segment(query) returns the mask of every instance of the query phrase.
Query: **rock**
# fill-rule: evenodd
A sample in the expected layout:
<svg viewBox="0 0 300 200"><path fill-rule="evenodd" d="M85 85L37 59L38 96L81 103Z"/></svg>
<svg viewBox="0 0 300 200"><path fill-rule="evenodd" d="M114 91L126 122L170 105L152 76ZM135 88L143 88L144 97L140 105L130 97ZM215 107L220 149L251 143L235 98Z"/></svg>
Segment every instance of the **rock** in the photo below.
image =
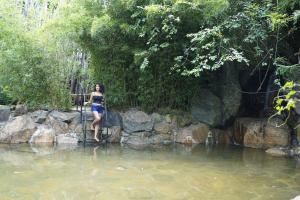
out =
<svg viewBox="0 0 300 200"><path fill-rule="evenodd" d="M300 120L299 118L297 125L296 126L296 130L295 130L299 144L300 142Z"/></svg>
<svg viewBox="0 0 300 200"><path fill-rule="evenodd" d="M18 116L23 115L28 113L28 110L26 105L24 104L18 104L16 107L14 114L14 116Z"/></svg>
<svg viewBox="0 0 300 200"><path fill-rule="evenodd" d="M55 137L55 142L58 144L77 144L79 140L78 136L76 134L72 133L68 133L66 134L62 134Z"/></svg>
<svg viewBox="0 0 300 200"><path fill-rule="evenodd" d="M247 147L258 148L283 147L288 146L290 139L290 132L289 128L285 125L281 127L276 127L276 124L282 124L283 122L276 119L272 119L269 124L267 119L245 118L238 118L235 123L233 134L235 142L239 144L243 145Z"/></svg>
<svg viewBox="0 0 300 200"><path fill-rule="evenodd" d="M267 154L271 154L270 155L279 157L288 156L288 152L281 148L269 148L271 149L267 149L266 152Z"/></svg>
<svg viewBox="0 0 300 200"><path fill-rule="evenodd" d="M290 130L287 126L277 127L278 125L283 123L283 121L274 119L275 120L270 120L269 123L267 121L264 129L264 148L274 147L277 146L284 147L289 145L290 139Z"/></svg>
<svg viewBox="0 0 300 200"><path fill-rule="evenodd" d="M175 138L175 142L180 143L188 144L192 144L205 143L205 141L207 137L209 131L209 127L205 124L201 123L199 123L195 125L191 125L188 127L179 129L177 133L176 132L174 136Z"/></svg>
<svg viewBox="0 0 300 200"><path fill-rule="evenodd" d="M299 156L300 158L300 147L296 147L298 148L294 148L294 154L295 156Z"/></svg>
<svg viewBox="0 0 300 200"><path fill-rule="evenodd" d="M79 112L60 112L55 110L51 112L50 111L49 116L50 116L56 120L59 121L67 123L69 123L75 118L81 115L80 114Z"/></svg>
<svg viewBox="0 0 300 200"><path fill-rule="evenodd" d="M221 109L221 100L209 90L205 89L199 89L199 90L192 99L192 101L191 112L194 120L208 124L212 126L216 126L220 124L222 120Z"/></svg>
<svg viewBox="0 0 300 200"><path fill-rule="evenodd" d="M47 120L46 118L45 124L50 125L55 131L55 133L56 135L68 133L69 132L68 125L68 124L62 121L57 120L53 117L51 116L53 115L48 115Z"/></svg>
<svg viewBox="0 0 300 200"><path fill-rule="evenodd" d="M27 115L21 115L23 116L19 116L14 119L10 121L5 125L0 133L0 142L5 143L21 143L28 142L32 135L35 131L36 130L36 126L31 118Z"/></svg>
<svg viewBox="0 0 300 200"><path fill-rule="evenodd" d="M221 87L215 92L221 94L222 106L222 120L221 125L225 125L228 120L229 120L236 115L239 109L242 97L241 92L240 93L241 89L239 82L239 71L236 66L232 65L232 67L228 62L223 68L221 72L220 79L216 80L217 84Z"/></svg>
<svg viewBox="0 0 300 200"><path fill-rule="evenodd" d="M44 110L39 110L37 111L36 111L32 113L30 113L30 115L34 121L35 123L39 123L40 124L44 123L46 119L49 112Z"/></svg>
<svg viewBox="0 0 300 200"><path fill-rule="evenodd" d="M169 134L171 133L171 129L170 124L165 122L160 122L162 123L158 123L154 125L154 131L159 134Z"/></svg>
<svg viewBox="0 0 300 200"><path fill-rule="evenodd" d="M298 101L297 100L295 110L298 115L300 115L300 102Z"/></svg>
<svg viewBox="0 0 300 200"><path fill-rule="evenodd" d="M7 106L0 105L0 122L4 122L9 120L10 115L11 111L10 113L10 108Z"/></svg>
<svg viewBox="0 0 300 200"><path fill-rule="evenodd" d="M171 123L172 122L172 118L170 114L168 114L165 116L165 120L167 123Z"/></svg>
<svg viewBox="0 0 300 200"><path fill-rule="evenodd" d="M136 132L132 134L127 134L123 132L122 133L121 143L127 144L133 146L145 146L159 144L169 144L171 136L166 134L152 134L149 132Z"/></svg>
<svg viewBox="0 0 300 200"><path fill-rule="evenodd" d="M212 131L214 138L216 144L228 145L232 143L232 130L230 129L225 130L217 129L212 129Z"/></svg>
<svg viewBox="0 0 300 200"><path fill-rule="evenodd" d="M234 64L230 67L229 63L224 66L219 71L211 73L210 80L211 84L206 83L199 86L199 90L195 92L191 102L191 112L194 120L205 123L211 126L215 127L220 126L224 126L230 119L236 115L239 109L240 104L241 100L241 96L239 80L239 72Z"/></svg>
<svg viewBox="0 0 300 200"><path fill-rule="evenodd" d="M122 119L123 123L123 127L124 131L128 133L146 131L151 131L153 127L153 122L150 116L145 113L141 111L130 110L123 114Z"/></svg>
<svg viewBox="0 0 300 200"><path fill-rule="evenodd" d="M152 144L150 142L149 136L152 134L148 132L136 132L133 134L123 134L123 131L122 134L121 143L122 143L135 146L144 146Z"/></svg>
<svg viewBox="0 0 300 200"><path fill-rule="evenodd" d="M30 141L28 142L33 143L51 143L51 145L54 141L55 136L55 132L54 129L49 126L45 125L39 125L36 130L31 137Z"/></svg>
<svg viewBox="0 0 300 200"><path fill-rule="evenodd" d="M165 118L161 115L157 113L152 113L151 116L153 122L155 123L159 123L163 121L164 119Z"/></svg>
<svg viewBox="0 0 300 200"><path fill-rule="evenodd" d="M152 135L149 139L150 139L150 143L153 144L162 144L166 145L171 143L172 142L171 139L171 135L163 134L154 134L156 135Z"/></svg>
<svg viewBox="0 0 300 200"><path fill-rule="evenodd" d="M123 126L122 122L122 118L120 114L116 112L111 112L107 111L105 115L103 117L103 126L105 127L109 127L118 126L122 128Z"/></svg>
<svg viewBox="0 0 300 200"><path fill-rule="evenodd" d="M109 138L107 140L108 142L113 143L119 143L121 139L121 127L119 126L115 126L108 128L108 130ZM104 128L104 133L106 132L106 128Z"/></svg>
<svg viewBox="0 0 300 200"><path fill-rule="evenodd" d="M298 196L297 196L294 198L290 200L300 200L300 195Z"/></svg>

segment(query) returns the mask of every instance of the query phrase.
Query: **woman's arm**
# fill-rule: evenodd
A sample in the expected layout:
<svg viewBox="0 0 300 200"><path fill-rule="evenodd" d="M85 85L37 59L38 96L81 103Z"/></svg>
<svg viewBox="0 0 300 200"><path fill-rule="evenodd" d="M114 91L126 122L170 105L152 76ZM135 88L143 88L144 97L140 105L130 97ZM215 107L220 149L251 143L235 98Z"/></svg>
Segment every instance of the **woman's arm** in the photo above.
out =
<svg viewBox="0 0 300 200"><path fill-rule="evenodd" d="M85 102L85 104L91 104L92 103L93 93L93 91L90 96L90 98L88 102Z"/></svg>

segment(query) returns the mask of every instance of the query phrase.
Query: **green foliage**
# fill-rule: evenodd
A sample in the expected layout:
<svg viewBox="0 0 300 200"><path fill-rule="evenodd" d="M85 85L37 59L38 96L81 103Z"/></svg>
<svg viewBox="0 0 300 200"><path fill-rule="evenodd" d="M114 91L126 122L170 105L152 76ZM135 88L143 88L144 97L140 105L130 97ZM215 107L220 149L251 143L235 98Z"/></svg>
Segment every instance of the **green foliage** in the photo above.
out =
<svg viewBox="0 0 300 200"><path fill-rule="evenodd" d="M70 97L67 87L67 80L82 75L79 62L74 59L76 53L79 49L84 51L90 56L89 65L89 74L93 82L102 82L106 85L108 101L114 107L141 106L147 110L151 110L166 106L172 108L188 109L193 92L197 87L198 82L206 79L206 71L216 71L223 67L227 62L242 63L237 70L273 70L278 67L277 72L281 74L288 73L290 64L284 59L285 55L281 50L286 44L287 31L295 31L299 18L298 9L300 5L297 1L287 0L275 2L270 0L265 1L229 0L118 0L103 1L87 0L49 1L39 0L35 1L36 8L30 8L24 15L20 14L23 8L23 1L0 0L0 71L0 84L9 88L8 94L19 101L26 102L34 107L44 105L58 107L68 107L70 103ZM38 9L47 2L47 9ZM293 108L291 103L288 108Z"/></svg>
<svg viewBox="0 0 300 200"><path fill-rule="evenodd" d="M299 101L297 97L295 96L300 92L295 89L296 85L293 81L288 81L282 86L278 92L278 94L275 98L275 108L277 112L273 115L270 118L270 119L275 116L282 116L285 111L288 115L286 118L286 121L281 125L284 125L287 121L288 120L292 110L296 107L296 101Z"/></svg>
<svg viewBox="0 0 300 200"><path fill-rule="evenodd" d="M35 34L38 28L32 25L35 23L31 17L26 18L20 14L20 11L22 3L17 1L6 4L5 0L1 0L0 10L3 11L0 20L0 54L1 58L0 63L0 85L6 89L5 94L18 101L18 102L25 103L31 108L49 107L56 108L68 108L70 105L70 96L65 84L65 77L62 73L62 70L59 66L63 59L60 59L52 50L53 47L44 41L41 33L37 38Z"/></svg>

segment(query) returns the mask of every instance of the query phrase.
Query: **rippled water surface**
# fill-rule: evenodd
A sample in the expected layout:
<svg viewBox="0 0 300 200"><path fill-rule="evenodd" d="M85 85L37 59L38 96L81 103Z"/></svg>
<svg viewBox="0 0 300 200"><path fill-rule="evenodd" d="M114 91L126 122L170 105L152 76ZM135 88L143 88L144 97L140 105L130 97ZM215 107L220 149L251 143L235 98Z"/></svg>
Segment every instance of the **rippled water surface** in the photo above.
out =
<svg viewBox="0 0 300 200"><path fill-rule="evenodd" d="M300 194L300 162L294 159L270 157L260 150L235 148L231 147L205 148L204 146L186 147L180 145L142 149L135 149L116 145L79 147L44 147L25 145L8 146L0 144L0 199L59 199L110 199L198 199L215 199L235 200L246 199L261 200L274 199L279 200L290 199Z"/></svg>

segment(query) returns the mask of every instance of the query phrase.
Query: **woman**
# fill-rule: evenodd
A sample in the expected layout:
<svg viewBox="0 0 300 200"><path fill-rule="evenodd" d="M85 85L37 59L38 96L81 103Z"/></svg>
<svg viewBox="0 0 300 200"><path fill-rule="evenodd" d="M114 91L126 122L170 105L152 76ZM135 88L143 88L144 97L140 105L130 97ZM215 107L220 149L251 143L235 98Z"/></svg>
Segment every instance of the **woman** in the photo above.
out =
<svg viewBox="0 0 300 200"><path fill-rule="evenodd" d="M93 113L95 119L94 120L91 125L91 130L94 130L94 139L98 142L100 141L97 136L98 130L101 129L100 123L105 110L104 105L104 86L101 84L97 83L95 86L95 91L91 93L88 103L91 104L91 110Z"/></svg>

